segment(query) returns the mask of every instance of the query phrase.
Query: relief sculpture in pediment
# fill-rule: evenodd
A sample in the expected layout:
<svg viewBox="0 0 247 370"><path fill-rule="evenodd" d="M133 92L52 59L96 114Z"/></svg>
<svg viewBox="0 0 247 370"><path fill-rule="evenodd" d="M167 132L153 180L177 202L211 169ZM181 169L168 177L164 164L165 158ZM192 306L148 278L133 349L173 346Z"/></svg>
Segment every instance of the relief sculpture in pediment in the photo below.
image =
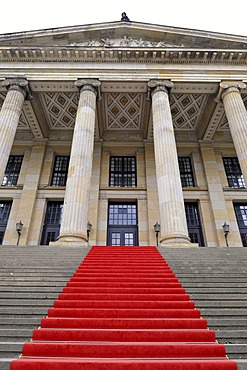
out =
<svg viewBox="0 0 247 370"><path fill-rule="evenodd" d="M112 40L108 38L99 40L90 40L86 42L80 43L73 42L68 46L73 46L94 47L104 47L108 48L115 47L153 47L161 48L172 47L182 47L185 45L177 45L165 43L164 41L153 41L143 40L142 38L136 39L133 38L129 36L124 36L123 38L117 39L112 39Z"/></svg>

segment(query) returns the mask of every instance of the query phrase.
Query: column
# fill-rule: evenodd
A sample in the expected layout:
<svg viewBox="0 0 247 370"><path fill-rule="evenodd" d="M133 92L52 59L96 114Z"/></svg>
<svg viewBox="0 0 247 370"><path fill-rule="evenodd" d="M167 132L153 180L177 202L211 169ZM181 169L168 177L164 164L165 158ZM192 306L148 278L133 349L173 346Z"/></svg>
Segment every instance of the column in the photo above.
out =
<svg viewBox="0 0 247 370"><path fill-rule="evenodd" d="M151 90L152 102L153 126L155 162L160 214L160 222L161 228L160 241L161 245L174 246L192 246L189 239L185 212L183 195L180 177L175 138L170 108L169 101L168 90L174 85L169 81L151 81L147 84Z"/></svg>
<svg viewBox="0 0 247 370"><path fill-rule="evenodd" d="M74 84L80 89L80 95L74 131L70 159L66 189L63 214L59 238L56 244L61 245L80 245L87 246L87 231L88 213L92 166L93 156L94 136L96 109L96 99L99 94L100 82L96 80L79 80Z"/></svg>
<svg viewBox="0 0 247 370"><path fill-rule="evenodd" d="M0 113L0 184L2 181L3 177L12 147L19 120L22 110L23 104L25 99L32 98L28 86L28 81L24 79L7 79L2 82L2 86L6 87L8 91L1 110Z"/></svg>
<svg viewBox="0 0 247 370"><path fill-rule="evenodd" d="M240 166L246 183L247 185L247 150L246 152L247 144L247 112L240 94L240 90L246 88L246 84L239 82L220 82L220 91L219 93L223 102L225 112L229 125L236 152L239 160Z"/></svg>

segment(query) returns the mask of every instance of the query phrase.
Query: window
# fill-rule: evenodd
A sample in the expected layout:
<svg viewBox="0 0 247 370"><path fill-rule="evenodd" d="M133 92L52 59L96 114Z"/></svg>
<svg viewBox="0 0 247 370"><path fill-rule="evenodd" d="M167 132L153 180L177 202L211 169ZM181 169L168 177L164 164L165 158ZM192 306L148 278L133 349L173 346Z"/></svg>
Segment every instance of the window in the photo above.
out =
<svg viewBox="0 0 247 370"><path fill-rule="evenodd" d="M13 186L17 185L17 183L21 167L23 158L23 156L21 156L11 155L9 158L4 175L3 180L1 185L6 186Z"/></svg>
<svg viewBox="0 0 247 370"><path fill-rule="evenodd" d="M52 201L47 203L47 207L44 225L42 238L41 241L41 245L49 245L49 242L54 241L56 241L60 231L60 227L62 218L63 206L63 201Z"/></svg>
<svg viewBox="0 0 247 370"><path fill-rule="evenodd" d="M243 246L246 247L247 247L247 204L234 204L234 207L237 220L240 233L242 241Z"/></svg>
<svg viewBox="0 0 247 370"><path fill-rule="evenodd" d="M198 243L200 247L201 246L204 246L204 242L201 224L200 219L198 204L195 202L187 202L189 203L185 203L185 209L187 222L188 232L192 243Z"/></svg>
<svg viewBox="0 0 247 370"><path fill-rule="evenodd" d="M116 157L115 156L110 158L110 175L109 186L112 187L136 187L136 158L134 157L122 157L124 156Z"/></svg>
<svg viewBox="0 0 247 370"><path fill-rule="evenodd" d="M136 225L137 223L137 208L136 204L110 204L109 207L109 213L108 224L111 225Z"/></svg>
<svg viewBox="0 0 247 370"><path fill-rule="evenodd" d="M66 186L67 177L69 162L69 156L56 156L55 159L54 165L52 178L51 182L51 186Z"/></svg>
<svg viewBox="0 0 247 370"><path fill-rule="evenodd" d="M179 166L181 182L182 183L182 187L194 187L195 185L193 175L191 159L190 157L178 157Z"/></svg>
<svg viewBox="0 0 247 370"><path fill-rule="evenodd" d="M8 220L12 204L12 202L10 201L0 201L0 244L2 244Z"/></svg>
<svg viewBox="0 0 247 370"><path fill-rule="evenodd" d="M225 170L228 182L229 187L234 188L245 188L245 184L239 162L237 157L224 157L223 160Z"/></svg>

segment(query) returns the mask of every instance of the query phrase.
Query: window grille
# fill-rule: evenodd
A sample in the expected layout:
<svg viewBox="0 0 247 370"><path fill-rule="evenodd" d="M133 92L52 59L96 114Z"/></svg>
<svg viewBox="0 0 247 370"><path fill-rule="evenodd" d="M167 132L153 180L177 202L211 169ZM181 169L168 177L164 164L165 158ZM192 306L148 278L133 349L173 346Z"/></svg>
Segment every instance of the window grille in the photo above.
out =
<svg viewBox="0 0 247 370"><path fill-rule="evenodd" d="M9 217L10 212L12 204L12 202L10 201L0 201L0 244L2 244L6 228Z"/></svg>
<svg viewBox="0 0 247 370"><path fill-rule="evenodd" d="M237 157L224 157L223 160L225 170L228 182L229 187L234 188L245 188L245 184L239 162Z"/></svg>
<svg viewBox="0 0 247 370"><path fill-rule="evenodd" d="M109 207L109 213L108 224L111 225L136 225L137 223L137 209L136 204L110 204Z"/></svg>
<svg viewBox="0 0 247 370"><path fill-rule="evenodd" d="M110 175L109 186L112 187L136 187L136 158L134 157L122 157L124 156L117 157L115 156L110 158Z"/></svg>
<svg viewBox="0 0 247 370"><path fill-rule="evenodd" d="M69 160L69 156L56 156L55 158L52 177L51 184L51 186L66 186L67 176L68 172Z"/></svg>
<svg viewBox="0 0 247 370"><path fill-rule="evenodd" d="M182 183L182 187L194 187L195 185L192 167L191 158L189 157L178 157L179 166L181 182Z"/></svg>
<svg viewBox="0 0 247 370"><path fill-rule="evenodd" d="M239 203L241 204L234 204L234 207L238 225L243 247L247 247L247 204L243 204Z"/></svg>
<svg viewBox="0 0 247 370"><path fill-rule="evenodd" d="M13 155L12 154L9 158L5 171L3 178L2 184L0 185L7 186L13 186L17 185L17 183L21 167L23 159L23 156Z"/></svg>

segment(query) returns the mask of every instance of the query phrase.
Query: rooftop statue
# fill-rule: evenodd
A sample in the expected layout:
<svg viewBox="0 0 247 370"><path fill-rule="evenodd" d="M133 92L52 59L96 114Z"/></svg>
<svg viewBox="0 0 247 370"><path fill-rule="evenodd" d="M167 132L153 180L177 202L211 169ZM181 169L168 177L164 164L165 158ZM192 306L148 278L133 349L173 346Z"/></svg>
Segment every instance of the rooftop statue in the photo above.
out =
<svg viewBox="0 0 247 370"><path fill-rule="evenodd" d="M130 20L125 12L123 12L121 16L121 21L126 22L130 22Z"/></svg>

